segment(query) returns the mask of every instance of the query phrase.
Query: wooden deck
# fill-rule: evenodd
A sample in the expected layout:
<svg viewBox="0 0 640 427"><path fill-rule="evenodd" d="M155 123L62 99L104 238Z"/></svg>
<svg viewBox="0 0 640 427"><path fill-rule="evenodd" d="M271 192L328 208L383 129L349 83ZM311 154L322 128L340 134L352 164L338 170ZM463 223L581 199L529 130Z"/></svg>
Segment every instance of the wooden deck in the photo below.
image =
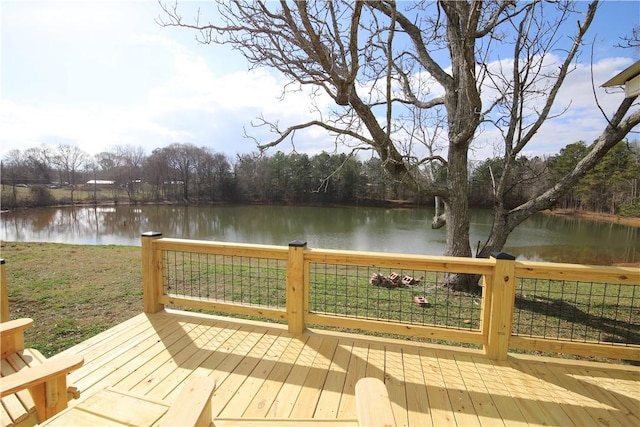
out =
<svg viewBox="0 0 640 427"><path fill-rule="evenodd" d="M474 350L460 350L393 340L321 331L307 331L299 339L288 334L286 326L173 311L151 314L141 314L66 351L84 355L85 365L70 375L70 382L79 388L85 398L106 387L171 402L180 390L181 384L190 376L211 376L217 384L213 400L213 416L219 418L356 419L354 389L357 380L366 376L383 379L388 389L397 425L426 426L493 426L497 425L622 426L640 425L640 367L510 355L506 362L491 361Z"/></svg>

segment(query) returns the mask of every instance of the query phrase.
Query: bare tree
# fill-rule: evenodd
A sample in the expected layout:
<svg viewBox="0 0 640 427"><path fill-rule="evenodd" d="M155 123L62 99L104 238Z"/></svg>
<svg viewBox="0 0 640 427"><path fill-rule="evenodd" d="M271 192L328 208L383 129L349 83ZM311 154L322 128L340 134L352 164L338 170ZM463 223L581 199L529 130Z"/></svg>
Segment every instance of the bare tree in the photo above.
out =
<svg viewBox="0 0 640 427"><path fill-rule="evenodd" d="M115 151L120 162L116 182L126 190L131 203L137 203L138 199L137 193L140 189L142 174L142 169L147 157L142 147L127 145L120 145L115 147Z"/></svg>
<svg viewBox="0 0 640 427"><path fill-rule="evenodd" d="M88 157L86 153L78 147L67 144L59 144L56 148L52 162L58 167L61 178L60 182L67 182L71 189L71 201L73 204L73 196L77 183L77 173Z"/></svg>
<svg viewBox="0 0 640 427"><path fill-rule="evenodd" d="M52 153L50 147L43 144L38 147L33 147L25 150L24 155L29 168L34 175L36 182L43 184L47 184L51 183L52 161Z"/></svg>
<svg viewBox="0 0 640 427"><path fill-rule="evenodd" d="M587 31L595 16L598 3L549 2L477 1L396 2L392 0L369 2L334 1L264 2L218 0L215 19L206 23L200 13L192 23L184 21L176 5L160 4L163 10L162 25L197 29L200 43L226 43L241 51L252 67L270 67L291 79L289 88L310 87L314 95L323 94L332 98L336 106L316 120L282 129L272 122L269 128L277 134L272 141L259 147L265 149L278 145L305 128L320 127L335 135L337 144L375 150L392 178L414 188L427 181L429 193L444 200L447 232L445 255L472 256L469 235L469 154L477 135L484 127L494 125L502 134L501 153L505 178L496 180L493 203L494 223L479 256L485 257L503 247L511 231L535 212L548 208L570 188L640 121L640 111L632 109L635 98L622 101L588 155L566 176L520 206L507 208L504 201L508 185L506 179L516 160L546 121L553 118L552 110L560 89L573 68ZM421 109L421 114L404 116L436 121L444 111L446 118L446 182L418 178L419 161L430 154L421 154L416 145L406 143L400 130L410 128L401 112ZM459 289L475 289L476 278L452 276L449 283ZM512 50L506 57L496 61L496 44ZM417 84L427 78L430 85ZM578 21L571 31L568 23Z"/></svg>

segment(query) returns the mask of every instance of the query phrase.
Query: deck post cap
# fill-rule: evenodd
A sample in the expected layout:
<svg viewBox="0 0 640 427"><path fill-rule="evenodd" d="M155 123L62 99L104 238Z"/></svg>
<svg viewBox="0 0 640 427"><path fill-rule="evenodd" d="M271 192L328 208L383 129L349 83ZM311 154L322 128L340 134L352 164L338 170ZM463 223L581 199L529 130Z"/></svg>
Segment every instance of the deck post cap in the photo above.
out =
<svg viewBox="0 0 640 427"><path fill-rule="evenodd" d="M151 231L147 232L143 232L142 234L142 237L157 237L162 235L162 233L157 231Z"/></svg>
<svg viewBox="0 0 640 427"><path fill-rule="evenodd" d="M494 258L500 260L512 260L512 261L516 259L516 257L510 254L503 252L492 252L491 255Z"/></svg>
<svg viewBox="0 0 640 427"><path fill-rule="evenodd" d="M289 243L289 247L305 247L307 246L307 242L305 241L299 240L295 240Z"/></svg>

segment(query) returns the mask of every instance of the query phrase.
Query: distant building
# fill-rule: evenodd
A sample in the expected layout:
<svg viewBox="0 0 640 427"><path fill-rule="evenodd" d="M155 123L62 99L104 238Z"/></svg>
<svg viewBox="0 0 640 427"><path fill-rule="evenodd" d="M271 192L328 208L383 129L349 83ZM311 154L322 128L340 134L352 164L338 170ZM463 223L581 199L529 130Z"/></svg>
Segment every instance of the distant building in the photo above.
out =
<svg viewBox="0 0 640 427"><path fill-rule="evenodd" d="M110 180L90 180L86 182L86 185L101 185L103 186L114 185L115 182Z"/></svg>

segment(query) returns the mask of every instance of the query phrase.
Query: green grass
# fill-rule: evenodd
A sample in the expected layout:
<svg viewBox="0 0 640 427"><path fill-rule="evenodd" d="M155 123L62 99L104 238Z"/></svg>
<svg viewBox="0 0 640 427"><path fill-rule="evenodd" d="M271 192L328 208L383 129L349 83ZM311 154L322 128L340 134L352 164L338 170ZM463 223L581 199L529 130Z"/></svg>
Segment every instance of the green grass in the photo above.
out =
<svg viewBox="0 0 640 427"><path fill-rule="evenodd" d="M11 243L3 242L1 246L1 257L5 258L10 311L10 318L30 317L34 319L34 326L26 331L25 341L48 357L55 354L121 322L142 312L141 250L137 247L109 246L86 246L43 243Z"/></svg>
<svg viewBox="0 0 640 427"><path fill-rule="evenodd" d="M514 333L525 336L537 336L581 342L589 341L640 344L640 286L586 282L532 279L530 280L520 280L517 286L516 305L514 316Z"/></svg>

